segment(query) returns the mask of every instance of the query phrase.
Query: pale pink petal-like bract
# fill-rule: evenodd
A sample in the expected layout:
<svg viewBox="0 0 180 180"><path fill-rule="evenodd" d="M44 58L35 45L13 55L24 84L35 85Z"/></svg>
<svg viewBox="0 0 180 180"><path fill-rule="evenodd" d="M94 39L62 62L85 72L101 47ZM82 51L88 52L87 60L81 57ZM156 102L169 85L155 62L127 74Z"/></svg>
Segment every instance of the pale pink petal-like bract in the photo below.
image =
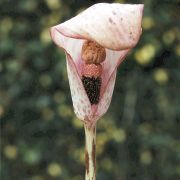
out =
<svg viewBox="0 0 180 180"><path fill-rule="evenodd" d="M78 118L82 120L87 121L92 125L106 112L110 104L114 86L115 82L117 68L123 60L129 51L136 45L139 40L142 31L141 27L142 15L144 6L141 4L136 5L124 4L113 3L113 4L104 3L100 3L92 6L87 9L78 15L65 22L58 25L52 27L50 32L53 40L57 45L65 50L66 54L68 75L70 86L74 110ZM96 105L91 105L81 80L81 73L83 62L81 58L81 53L82 45L85 40L91 40L95 41L101 45L106 49L106 58L102 65L103 69L102 78L102 84L100 94L100 102Z"/></svg>

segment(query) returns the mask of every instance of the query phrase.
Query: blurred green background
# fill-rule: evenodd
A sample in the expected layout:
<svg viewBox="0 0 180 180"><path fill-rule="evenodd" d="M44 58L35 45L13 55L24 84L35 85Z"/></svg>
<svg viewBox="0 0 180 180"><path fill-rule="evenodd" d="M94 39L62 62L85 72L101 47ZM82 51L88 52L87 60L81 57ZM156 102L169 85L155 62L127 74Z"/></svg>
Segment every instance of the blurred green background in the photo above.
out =
<svg viewBox="0 0 180 180"><path fill-rule="evenodd" d="M0 111L1 133L1 158L0 171L2 180L84 180L84 132L83 125L74 115L66 71L65 56L50 39L49 28L74 16L82 10L99 1L87 0L0 0ZM178 162L180 158L180 144L178 140L178 126L180 114L180 71L179 67L180 50L179 11L180 3L176 0L146 0L142 1L132 0L117 0L105 2L136 3L144 3L145 7L142 25L143 33L139 43L120 66L117 76L116 84L111 106L105 116L98 122L97 135L97 180L177 180L180 175L180 166Z"/></svg>

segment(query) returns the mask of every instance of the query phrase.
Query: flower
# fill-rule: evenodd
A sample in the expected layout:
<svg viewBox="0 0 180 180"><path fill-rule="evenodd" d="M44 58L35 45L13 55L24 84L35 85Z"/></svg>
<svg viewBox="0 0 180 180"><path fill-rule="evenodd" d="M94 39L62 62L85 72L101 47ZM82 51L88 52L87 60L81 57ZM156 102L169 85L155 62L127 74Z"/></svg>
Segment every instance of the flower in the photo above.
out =
<svg viewBox="0 0 180 180"><path fill-rule="evenodd" d="M115 81L117 68L127 54L137 43L140 37L142 31L141 27L142 15L144 6L141 4L136 5L113 3L114 4L104 3L99 3L90 7L78 15L63 23L52 27L50 31L52 39L59 47L63 48L66 54L68 76L72 98L74 110L78 118L86 122L89 126L93 126L100 117L105 114L110 104L113 92ZM83 63L81 53L83 45L87 40L95 42L105 49L106 54L105 59L101 64L102 68L101 83L99 99L98 103L92 104L90 101L82 82L82 73Z"/></svg>

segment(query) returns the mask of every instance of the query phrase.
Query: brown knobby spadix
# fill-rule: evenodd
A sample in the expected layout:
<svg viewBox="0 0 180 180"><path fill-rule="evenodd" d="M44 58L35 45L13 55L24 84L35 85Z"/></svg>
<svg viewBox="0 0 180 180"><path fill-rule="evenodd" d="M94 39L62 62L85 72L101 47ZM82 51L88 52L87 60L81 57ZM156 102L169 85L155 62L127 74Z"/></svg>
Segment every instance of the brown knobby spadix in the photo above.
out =
<svg viewBox="0 0 180 180"><path fill-rule="evenodd" d="M84 124L85 129L86 147L85 159L86 163L86 171L85 180L96 180L96 160L95 156L96 142L96 123L106 112L110 104L113 92L116 76L117 68L124 59L128 52L136 45L139 40L142 30L141 26L143 10L144 6L141 4L127 4L111 3L113 4L105 3L99 3L90 7L76 16L62 23L52 27L50 31L52 39L57 45L65 51L67 66L67 70L71 93L74 110L76 115Z"/></svg>

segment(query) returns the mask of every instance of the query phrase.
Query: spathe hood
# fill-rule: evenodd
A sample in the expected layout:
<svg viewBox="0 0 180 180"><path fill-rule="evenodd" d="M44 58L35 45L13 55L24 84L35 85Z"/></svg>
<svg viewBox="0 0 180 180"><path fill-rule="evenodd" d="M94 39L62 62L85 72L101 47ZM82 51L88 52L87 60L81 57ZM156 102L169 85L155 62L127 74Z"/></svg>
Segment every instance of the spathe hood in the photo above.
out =
<svg viewBox="0 0 180 180"><path fill-rule="evenodd" d="M141 25L143 9L144 5L140 4L136 5L124 4L113 3L113 4L104 3L100 3L92 6L87 9L78 15L63 23L53 27L51 31L56 31L68 37L83 39L89 39L97 42L103 46L109 49L116 50L120 50L132 48L135 46L138 41L141 34ZM58 44L56 45L61 45L58 41L54 41Z"/></svg>

